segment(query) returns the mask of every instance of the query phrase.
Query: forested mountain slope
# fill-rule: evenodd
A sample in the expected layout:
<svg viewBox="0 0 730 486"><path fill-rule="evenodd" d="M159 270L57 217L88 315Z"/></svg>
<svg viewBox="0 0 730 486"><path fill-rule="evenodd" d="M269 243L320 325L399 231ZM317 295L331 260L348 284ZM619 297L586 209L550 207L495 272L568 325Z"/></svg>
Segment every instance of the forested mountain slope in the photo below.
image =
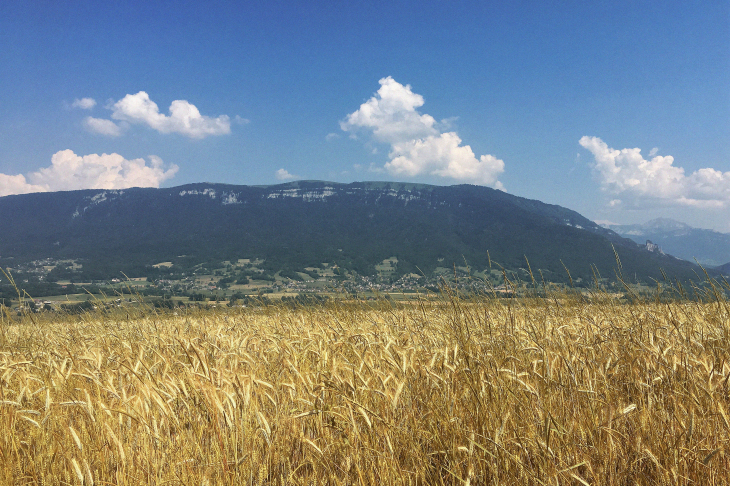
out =
<svg viewBox="0 0 730 486"><path fill-rule="evenodd" d="M46 258L83 260L86 269L115 274L178 258L200 261L260 258L268 270L297 269L326 262L364 274L374 274L376 264L389 257L398 257L398 273L416 272L429 274L437 267L463 266L465 261L474 270L499 265L509 269L526 268L526 256L537 279L541 270L545 280L566 281L566 266L574 278L592 279L594 267L603 277L613 277L616 263L613 247L621 258L624 275L644 280L662 278L660 268L676 278L694 278L693 265L669 256L657 254L596 224L572 210L518 197L485 187L469 185L437 186L384 182L337 183L313 181L300 181L272 186L241 186L202 183L162 189L94 190L17 195L0 198L0 263Z"/></svg>

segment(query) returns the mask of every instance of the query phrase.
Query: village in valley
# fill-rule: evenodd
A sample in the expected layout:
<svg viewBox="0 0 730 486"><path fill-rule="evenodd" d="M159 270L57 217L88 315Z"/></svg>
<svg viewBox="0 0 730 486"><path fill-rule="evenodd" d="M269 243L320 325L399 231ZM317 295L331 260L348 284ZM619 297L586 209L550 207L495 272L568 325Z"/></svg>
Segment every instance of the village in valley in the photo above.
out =
<svg viewBox="0 0 730 486"><path fill-rule="evenodd" d="M378 275L362 275L328 263L295 271L267 272L263 267L264 259L242 259L189 266L177 265L170 261L156 263L147 267L147 275L133 275L99 279L89 278L82 261L43 259L7 267L1 281L3 305L21 311L19 305L36 312L61 310L71 308L87 309L137 304L144 301L157 306L244 305L256 301L292 300L302 296L318 299L335 297L404 300L440 293L441 285L448 284L452 288L477 293L491 293L503 297L512 295L514 288L504 282L505 273L498 269L475 271L465 266L439 267L429 276L412 273L398 274L398 258L391 257L374 266ZM518 279L519 275L511 273L508 279ZM529 278L529 274L525 271L523 277Z"/></svg>

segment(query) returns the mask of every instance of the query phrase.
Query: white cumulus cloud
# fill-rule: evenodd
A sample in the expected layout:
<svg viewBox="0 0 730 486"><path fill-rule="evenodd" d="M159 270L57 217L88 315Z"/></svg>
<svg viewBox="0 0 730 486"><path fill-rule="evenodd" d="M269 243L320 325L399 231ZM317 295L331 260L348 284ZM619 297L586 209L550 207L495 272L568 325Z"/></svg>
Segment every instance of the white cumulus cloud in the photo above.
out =
<svg viewBox="0 0 730 486"><path fill-rule="evenodd" d="M161 133L178 133L193 138L199 139L213 135L222 135L230 133L230 118L226 115L221 115L215 118L202 115L196 106L185 100L174 100L169 108L170 116L166 115L160 112L157 104L151 100L147 92L141 91L135 94L128 94L111 106L113 119L133 123L144 124Z"/></svg>
<svg viewBox="0 0 730 486"><path fill-rule="evenodd" d="M84 120L84 124L88 130L97 133L108 136L117 137L122 134L122 128L111 120L96 118L89 116Z"/></svg>
<svg viewBox="0 0 730 486"><path fill-rule="evenodd" d="M173 177L179 169L174 163L166 166L160 158L153 155L149 156L149 166L143 158L128 160L118 154L93 154L82 156L76 155L72 150L62 150L52 156L51 165L29 174L27 178L23 175L12 175L0 174L0 196L25 193L85 189L123 189L131 187L158 187L164 181Z"/></svg>
<svg viewBox="0 0 730 486"><path fill-rule="evenodd" d="M87 109L92 109L96 105L96 101L92 98L83 98L79 99L77 98L73 101L71 106L74 108Z"/></svg>
<svg viewBox="0 0 730 486"><path fill-rule="evenodd" d="M382 142L395 143L421 138L438 134L438 130L434 127L436 120L429 115L420 113L416 110L424 104L423 96L412 92L410 85L404 86L390 77L379 80L381 86L377 93L366 102L362 104L358 110L348 115L340 125L342 130L353 132L363 128L371 130L375 139Z"/></svg>
<svg viewBox="0 0 730 486"><path fill-rule="evenodd" d="M622 197L611 202L613 206L623 203L631 207L641 207L663 205L676 205L709 208L717 208L726 207L730 201L730 172L723 172L710 168L702 168L686 176L684 168L673 165L675 159L671 156L656 156L654 150L650 151L649 160L642 157L640 148L627 148L620 150L612 149L598 137L583 136L578 143L593 154L595 161L594 167L604 190Z"/></svg>
<svg viewBox="0 0 730 486"><path fill-rule="evenodd" d="M482 155L478 160L469 145L461 145L462 141L455 132L449 132L438 135L394 144L389 155L391 160L385 164L385 169L392 174L399 175L415 176L423 173L460 180L468 181L503 189L502 185L497 179L504 169L504 162L491 155Z"/></svg>
<svg viewBox="0 0 730 486"><path fill-rule="evenodd" d="M442 133L441 129L448 129L454 119L447 119L439 123L431 116L417 111L424 103L423 97L413 92L410 85L402 85L390 77L380 79L380 89L356 111L348 115L340 124L342 130L350 133L352 137L361 132L370 133L375 141L390 144L389 161L383 166L390 174L397 175L416 176L424 174L491 186L500 189L504 188L497 178L504 170L504 162L491 155L484 155L477 158L469 145L463 145L460 137L453 130Z"/></svg>
<svg viewBox="0 0 730 486"><path fill-rule="evenodd" d="M12 175L0 174L0 196L4 196L16 194L23 194L37 192L44 192L48 190L45 186L35 185L28 183L24 175L20 174L16 175Z"/></svg>
<svg viewBox="0 0 730 486"><path fill-rule="evenodd" d="M298 179L302 178L300 176L289 173L286 169L282 168L278 170L277 170L275 174L276 178L283 181L290 180Z"/></svg>

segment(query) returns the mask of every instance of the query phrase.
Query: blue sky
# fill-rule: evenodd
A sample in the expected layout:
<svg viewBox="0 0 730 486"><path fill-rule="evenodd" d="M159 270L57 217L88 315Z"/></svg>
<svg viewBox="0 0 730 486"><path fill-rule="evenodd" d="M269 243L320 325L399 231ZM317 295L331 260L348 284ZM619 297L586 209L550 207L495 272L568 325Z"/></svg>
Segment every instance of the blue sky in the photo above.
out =
<svg viewBox="0 0 730 486"><path fill-rule="evenodd" d="M343 182L362 180L398 180L440 184L474 183L500 188L512 194L570 207L595 220L628 223L664 216L730 233L730 1L627 2L454 2L450 1L388 2L2 2L0 10L0 194L93 187L170 186L203 181L242 184L273 184L295 177Z"/></svg>

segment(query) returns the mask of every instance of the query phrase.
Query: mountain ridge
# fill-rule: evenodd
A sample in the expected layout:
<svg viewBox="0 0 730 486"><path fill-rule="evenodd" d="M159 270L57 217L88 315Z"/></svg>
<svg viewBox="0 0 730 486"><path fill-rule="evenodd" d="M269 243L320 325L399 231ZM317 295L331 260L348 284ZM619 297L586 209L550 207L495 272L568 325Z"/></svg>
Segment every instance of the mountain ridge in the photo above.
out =
<svg viewBox="0 0 730 486"><path fill-rule="evenodd" d="M464 185L444 186L379 181L344 184L324 181L297 181L267 186L196 183L161 189L88 190L18 195L0 198L0 226L6 230L0 241L0 260L50 258L82 259L86 269L96 269L99 274L146 268L161 261L181 261L181 254L189 260L259 258L265 261L265 270L271 273L329 262L362 274L373 274L377 263L390 257L398 257L398 272L433 272L437 267L467 264L479 269L494 265L514 270L528 267L547 281L567 281L566 266L576 280L589 281L597 274L612 277L616 266L614 249L619 253L624 271L638 279L661 279L661 267L680 278L692 278L694 266L673 258L653 253L570 209L525 198L481 186Z"/></svg>
<svg viewBox="0 0 730 486"><path fill-rule="evenodd" d="M730 262L730 234L705 229L695 228L685 223L669 218L656 218L645 223L628 225L605 224L604 227L611 230L640 244L648 240L658 245L667 253L691 262L697 260L700 264L715 267Z"/></svg>

